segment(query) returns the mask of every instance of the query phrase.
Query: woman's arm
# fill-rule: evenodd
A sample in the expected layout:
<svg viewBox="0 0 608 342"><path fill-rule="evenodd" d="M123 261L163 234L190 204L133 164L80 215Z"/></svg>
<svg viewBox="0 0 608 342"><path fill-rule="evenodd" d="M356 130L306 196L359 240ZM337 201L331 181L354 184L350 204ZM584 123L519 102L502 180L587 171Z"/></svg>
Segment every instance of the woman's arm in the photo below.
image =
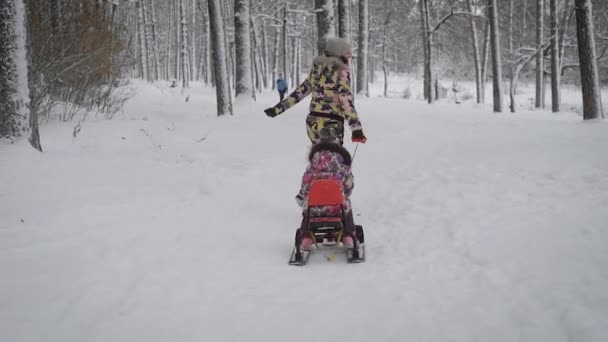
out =
<svg viewBox="0 0 608 342"><path fill-rule="evenodd" d="M274 113L273 117L282 113L288 109L294 106L307 96L312 92L312 81L311 83L312 70L308 77L303 81L301 85L297 87L294 91L281 102L273 107Z"/></svg>
<svg viewBox="0 0 608 342"><path fill-rule="evenodd" d="M353 97L350 79L350 72L346 69L340 70L340 76L338 82L338 92L340 103L342 108L343 114L348 123L350 127L351 131L360 130L362 129L361 123L359 119L358 114L354 106L353 101Z"/></svg>

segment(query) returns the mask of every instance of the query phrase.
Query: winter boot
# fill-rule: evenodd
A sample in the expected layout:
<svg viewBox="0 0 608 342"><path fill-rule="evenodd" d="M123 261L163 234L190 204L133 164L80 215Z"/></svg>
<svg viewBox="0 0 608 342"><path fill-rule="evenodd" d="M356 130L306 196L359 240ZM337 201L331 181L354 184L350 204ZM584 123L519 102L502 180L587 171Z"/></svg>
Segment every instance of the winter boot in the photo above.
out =
<svg viewBox="0 0 608 342"><path fill-rule="evenodd" d="M309 251L311 250L313 245L313 239L307 236L308 237L303 237L300 243L300 249L304 251Z"/></svg>

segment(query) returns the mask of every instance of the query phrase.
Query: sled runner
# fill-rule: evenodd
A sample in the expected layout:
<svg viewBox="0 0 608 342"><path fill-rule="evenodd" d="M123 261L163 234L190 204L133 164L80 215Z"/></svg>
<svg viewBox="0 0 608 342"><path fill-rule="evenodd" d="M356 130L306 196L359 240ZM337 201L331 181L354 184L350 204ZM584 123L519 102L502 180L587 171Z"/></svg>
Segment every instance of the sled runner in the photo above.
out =
<svg viewBox="0 0 608 342"><path fill-rule="evenodd" d="M295 244L289 262L290 265L302 266L306 264L310 255L315 250L331 248L333 253L328 258L331 262L339 249L345 249L346 259L348 263L359 263L365 261L364 234L362 225L354 225L354 231L348 231L346 223L345 201L341 184L337 181L325 179L313 180L307 199L307 208L304 214L304 222L300 228L296 230L295 239ZM333 206L339 207L338 214L333 216L325 216L315 217L311 215L316 207L326 207ZM313 240L314 247L310 250L304 250L301 248L302 240L307 237ZM342 248L342 238L348 235L353 238L353 246L348 248Z"/></svg>

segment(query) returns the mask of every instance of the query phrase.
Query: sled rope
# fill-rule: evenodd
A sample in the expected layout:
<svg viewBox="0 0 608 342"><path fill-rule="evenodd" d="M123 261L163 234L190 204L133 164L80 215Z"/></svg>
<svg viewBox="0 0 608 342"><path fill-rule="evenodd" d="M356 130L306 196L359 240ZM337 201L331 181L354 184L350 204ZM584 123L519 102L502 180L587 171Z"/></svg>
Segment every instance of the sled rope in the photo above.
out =
<svg viewBox="0 0 608 342"><path fill-rule="evenodd" d="M340 230L337 237L336 241L336 245L332 248L330 253L326 256L326 258L329 262L333 262L335 259L337 254L338 246L342 238L343 232L343 230Z"/></svg>
<svg viewBox="0 0 608 342"><path fill-rule="evenodd" d="M357 151L357 149L359 145L359 143L356 143L354 152L353 153L351 160L351 164L353 162Z"/></svg>

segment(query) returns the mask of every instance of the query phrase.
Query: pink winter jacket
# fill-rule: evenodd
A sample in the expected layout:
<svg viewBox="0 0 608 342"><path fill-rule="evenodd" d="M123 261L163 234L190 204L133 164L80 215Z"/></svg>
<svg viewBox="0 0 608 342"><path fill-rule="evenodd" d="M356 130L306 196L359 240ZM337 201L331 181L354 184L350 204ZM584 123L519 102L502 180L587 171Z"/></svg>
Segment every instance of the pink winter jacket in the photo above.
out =
<svg viewBox="0 0 608 342"><path fill-rule="evenodd" d="M346 202L345 207L346 212L350 211L350 201L348 198L352 193L354 186L354 178L351 171L351 165L352 159L349 152L343 147L337 144L331 143L320 143L313 146L309 154L309 163L303 175L301 186L299 193L306 199L311 185L314 180L321 179L330 179L338 181L342 183ZM318 208L311 208L311 216L325 216L339 214L340 207L327 206ZM303 210L307 210L306 201L304 201Z"/></svg>

